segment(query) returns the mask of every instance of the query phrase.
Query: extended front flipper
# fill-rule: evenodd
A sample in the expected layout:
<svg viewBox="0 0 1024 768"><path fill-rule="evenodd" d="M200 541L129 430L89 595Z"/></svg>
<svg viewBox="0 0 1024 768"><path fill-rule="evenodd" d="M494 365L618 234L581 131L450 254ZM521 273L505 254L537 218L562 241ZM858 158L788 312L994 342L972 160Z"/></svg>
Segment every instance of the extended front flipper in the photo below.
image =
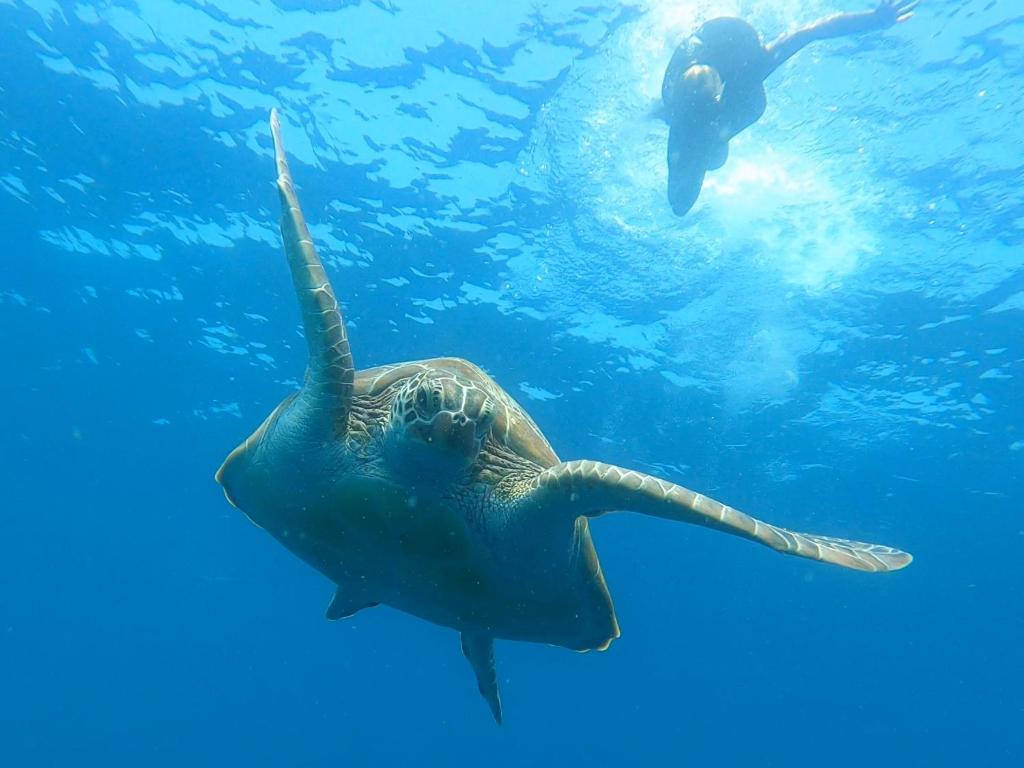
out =
<svg viewBox="0 0 1024 768"><path fill-rule="evenodd" d="M326 611L326 618L333 621L350 617L362 609L377 606L379 602L369 600L359 589L351 589L345 586L339 586Z"/></svg>
<svg viewBox="0 0 1024 768"><path fill-rule="evenodd" d="M335 435L345 432L354 386L354 363L341 310L308 230L294 187L281 136L279 116L275 108L271 114L271 127L278 173L277 184L282 212L280 227L285 250L301 314L309 355L306 375L299 402L308 408L314 424L321 425Z"/></svg>
<svg viewBox="0 0 1024 768"><path fill-rule="evenodd" d="M484 634L463 632L461 636L462 649L464 654L472 667L477 679L478 689L489 705L495 720L500 725L502 721L502 712L494 659L493 638Z"/></svg>
<svg viewBox="0 0 1024 768"><path fill-rule="evenodd" d="M672 520L700 525L755 541L783 553L826 562L861 571L878 572L898 570L912 562L911 554L890 547L792 531L766 523L681 486L641 473L594 461L572 461L559 464L542 471L535 479L531 489L522 502L533 506L542 514L564 514L569 520L582 516L593 517L612 511L631 511Z"/></svg>

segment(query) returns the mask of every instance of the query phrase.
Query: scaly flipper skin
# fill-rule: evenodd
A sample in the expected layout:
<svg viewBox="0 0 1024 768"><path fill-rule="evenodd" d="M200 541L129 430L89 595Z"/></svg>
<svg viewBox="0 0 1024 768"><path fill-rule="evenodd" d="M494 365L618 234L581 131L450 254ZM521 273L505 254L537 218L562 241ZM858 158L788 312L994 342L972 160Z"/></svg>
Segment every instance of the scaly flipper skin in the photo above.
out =
<svg viewBox="0 0 1024 768"><path fill-rule="evenodd" d="M281 229L285 250L301 312L309 353L309 361L302 396L307 399L311 408L328 410L331 416L322 423L332 425L339 434L344 432L352 396L355 370L345 325L340 308L311 238L295 192L281 137L279 116L275 108L271 114L271 130L274 142L278 175L277 184L282 210Z"/></svg>
<svg viewBox="0 0 1024 768"><path fill-rule="evenodd" d="M541 472L534 481L532 491L523 501L541 507L541 514L554 507L573 518L580 516L595 517L611 511L631 511L671 520L699 525L752 540L782 553L821 561L860 571L881 572L898 570L910 564L912 555L886 546L791 531L762 521L689 489L646 474L595 461L583 460L562 463Z"/></svg>
<svg viewBox="0 0 1024 768"><path fill-rule="evenodd" d="M446 357L404 362L356 372L341 309L314 246L298 203L275 110L271 117L281 208L281 233L310 354L302 388L286 398L228 456L215 476L228 500L278 542L337 585L326 618L340 620L379 603L459 632L464 653L497 723L503 720L494 656L494 639L544 643L578 651L605 650L620 632L613 604L591 536L588 518L622 509L705 526L756 541L779 551L865 571L893 571L909 564L910 555L887 547L796 533L764 523L684 488L647 475L590 461L562 462L528 413L481 368L466 360Z"/></svg>

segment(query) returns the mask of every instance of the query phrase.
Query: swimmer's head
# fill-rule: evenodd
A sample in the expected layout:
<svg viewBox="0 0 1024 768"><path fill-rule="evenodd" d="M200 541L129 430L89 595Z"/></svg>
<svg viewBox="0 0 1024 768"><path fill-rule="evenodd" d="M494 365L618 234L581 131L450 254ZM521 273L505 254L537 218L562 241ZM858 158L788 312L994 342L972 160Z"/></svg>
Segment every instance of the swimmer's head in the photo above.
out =
<svg viewBox="0 0 1024 768"><path fill-rule="evenodd" d="M694 103L698 104L702 103L719 102L723 89L722 79L716 69L706 65L693 65L684 72L681 85L681 92L690 96Z"/></svg>

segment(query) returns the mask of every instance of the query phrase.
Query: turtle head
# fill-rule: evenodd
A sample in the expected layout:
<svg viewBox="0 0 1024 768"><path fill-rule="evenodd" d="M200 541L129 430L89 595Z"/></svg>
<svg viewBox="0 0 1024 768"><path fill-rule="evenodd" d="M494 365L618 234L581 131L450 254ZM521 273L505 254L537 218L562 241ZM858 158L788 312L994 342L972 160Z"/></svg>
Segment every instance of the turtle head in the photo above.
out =
<svg viewBox="0 0 1024 768"><path fill-rule="evenodd" d="M409 378L394 398L388 426L388 446L399 468L412 472L417 477L443 477L466 469L474 462L495 420L496 404L488 394L473 383L453 373L428 371Z"/></svg>

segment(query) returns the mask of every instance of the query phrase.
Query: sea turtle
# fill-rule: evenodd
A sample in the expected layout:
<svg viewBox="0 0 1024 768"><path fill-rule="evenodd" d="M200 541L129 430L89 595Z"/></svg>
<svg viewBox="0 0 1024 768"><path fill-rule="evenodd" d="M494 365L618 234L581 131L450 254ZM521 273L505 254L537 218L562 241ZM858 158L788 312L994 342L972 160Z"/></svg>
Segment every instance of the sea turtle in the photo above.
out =
<svg viewBox="0 0 1024 768"><path fill-rule="evenodd" d="M302 387L279 404L253 434L231 452L215 476L228 500L286 547L338 585L326 618L340 619L380 603L461 632L462 648L497 723L502 720L493 649L494 638L546 643L579 651L607 648L620 628L588 528L588 519L619 509L704 526L759 542L778 551L865 571L893 571L909 564L912 556L894 548L790 531L756 519L702 495L656 477L594 461L561 461L530 416L485 372L466 359L440 358L387 365L356 373L339 304L313 244L297 200L274 109L271 120L282 212L281 231L308 345L308 365Z"/></svg>

